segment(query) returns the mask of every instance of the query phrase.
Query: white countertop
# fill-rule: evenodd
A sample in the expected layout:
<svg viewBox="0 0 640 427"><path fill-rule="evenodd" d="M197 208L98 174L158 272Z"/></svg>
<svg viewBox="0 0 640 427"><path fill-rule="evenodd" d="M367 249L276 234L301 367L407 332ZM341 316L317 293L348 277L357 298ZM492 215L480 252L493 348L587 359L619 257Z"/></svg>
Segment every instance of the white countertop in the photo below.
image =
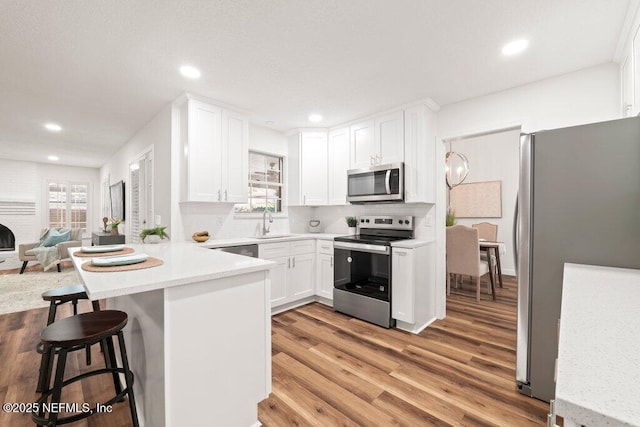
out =
<svg viewBox="0 0 640 427"><path fill-rule="evenodd" d="M394 247L405 248L411 249L416 248L430 244L435 243L435 241L433 240L408 239L408 240L393 241L390 246Z"/></svg>
<svg viewBox="0 0 640 427"><path fill-rule="evenodd" d="M605 426L640 425L640 270L570 264L565 263L561 314L556 391L556 414L588 426Z"/></svg>
<svg viewBox="0 0 640 427"><path fill-rule="evenodd" d="M89 272L82 270L81 265L92 258L72 256L73 262L90 299L94 300L132 294L207 280L216 279L275 268L276 264L270 261L211 250L203 246L199 246L195 243L168 242L155 244L126 244L138 253L144 253L163 260L163 265L151 268L124 272ZM70 248L68 252L72 254L81 248Z"/></svg>
<svg viewBox="0 0 640 427"><path fill-rule="evenodd" d="M307 233L303 234L292 234L284 237L268 238L263 239L252 237L245 237L221 239L211 239L203 243L192 242L195 244L209 248L215 248L242 245L259 244L291 241L313 239L328 240L332 240L336 237L345 234L313 233Z"/></svg>

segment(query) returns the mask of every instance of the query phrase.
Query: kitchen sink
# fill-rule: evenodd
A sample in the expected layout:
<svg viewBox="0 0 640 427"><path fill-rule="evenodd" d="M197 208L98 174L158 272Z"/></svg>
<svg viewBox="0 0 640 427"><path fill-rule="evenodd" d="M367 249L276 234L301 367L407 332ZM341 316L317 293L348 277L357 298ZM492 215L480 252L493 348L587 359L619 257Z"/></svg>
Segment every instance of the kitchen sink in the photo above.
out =
<svg viewBox="0 0 640 427"><path fill-rule="evenodd" d="M259 236L256 238L261 239L272 239L289 237L296 236L296 234L280 234L268 235L268 234L264 236Z"/></svg>

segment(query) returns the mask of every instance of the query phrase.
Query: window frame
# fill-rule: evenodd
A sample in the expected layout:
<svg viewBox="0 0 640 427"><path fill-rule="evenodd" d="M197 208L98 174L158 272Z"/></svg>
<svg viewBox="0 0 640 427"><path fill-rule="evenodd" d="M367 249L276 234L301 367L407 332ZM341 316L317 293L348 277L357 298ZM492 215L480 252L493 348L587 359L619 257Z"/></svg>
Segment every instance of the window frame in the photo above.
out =
<svg viewBox="0 0 640 427"><path fill-rule="evenodd" d="M50 184L63 184L65 187L65 224L61 227L68 228L72 228L72 207L71 188L75 185L83 185L87 187L86 200L86 224L83 235L84 237L91 230L92 224L92 210L91 206L93 189L90 181L82 180L46 178L44 184L44 200L42 212L42 220L43 228L52 228L50 221Z"/></svg>
<svg viewBox="0 0 640 427"><path fill-rule="evenodd" d="M248 164L247 173L249 175L251 170L250 161L251 153L278 158L282 159L282 167L280 171L281 195L280 194L281 206L281 211L276 213L270 214L275 218L288 218L288 186L287 173L288 167L287 156L283 154L259 150L249 149L247 159ZM247 202L234 204L233 213L235 219L248 219L263 218L263 212L240 212L236 211L235 205L242 205L249 204L249 197L247 194ZM247 191L249 191L251 181L249 176L247 178Z"/></svg>

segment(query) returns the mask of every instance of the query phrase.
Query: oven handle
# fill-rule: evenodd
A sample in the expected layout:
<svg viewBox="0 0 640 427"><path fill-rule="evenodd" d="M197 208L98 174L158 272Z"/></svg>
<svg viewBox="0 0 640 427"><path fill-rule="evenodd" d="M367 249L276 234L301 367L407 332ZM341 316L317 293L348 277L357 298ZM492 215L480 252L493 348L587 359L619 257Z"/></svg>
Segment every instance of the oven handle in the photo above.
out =
<svg viewBox="0 0 640 427"><path fill-rule="evenodd" d="M388 169L386 172L385 183L386 194L391 194L390 182L391 170L392 169Z"/></svg>
<svg viewBox="0 0 640 427"><path fill-rule="evenodd" d="M345 249L352 250L360 252L365 252L379 254L390 255L390 247L388 246L375 245L358 243L340 242L334 241L334 249Z"/></svg>

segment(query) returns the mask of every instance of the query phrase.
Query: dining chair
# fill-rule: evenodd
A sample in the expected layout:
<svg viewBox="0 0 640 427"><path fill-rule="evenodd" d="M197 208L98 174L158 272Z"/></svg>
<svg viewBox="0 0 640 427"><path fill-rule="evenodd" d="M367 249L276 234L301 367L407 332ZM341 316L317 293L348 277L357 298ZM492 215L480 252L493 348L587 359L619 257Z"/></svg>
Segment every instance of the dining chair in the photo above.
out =
<svg viewBox="0 0 640 427"><path fill-rule="evenodd" d="M487 222L482 222L480 223L472 224L472 227L477 229L479 233L479 238L486 241L495 242L497 241L497 235L498 225ZM490 254L490 266L493 270L494 278L498 273L497 268L497 263L496 258L493 252L489 252ZM481 254L481 259L487 261L487 252L482 251Z"/></svg>
<svg viewBox="0 0 640 427"><path fill-rule="evenodd" d="M479 237L478 230L473 228L462 225L455 225L446 228L446 235L447 294L450 295L450 288L451 274L474 277L476 281L476 299L480 302L480 277L489 272L490 280L490 293L495 301L495 281L493 272L489 267L488 262L480 260Z"/></svg>

